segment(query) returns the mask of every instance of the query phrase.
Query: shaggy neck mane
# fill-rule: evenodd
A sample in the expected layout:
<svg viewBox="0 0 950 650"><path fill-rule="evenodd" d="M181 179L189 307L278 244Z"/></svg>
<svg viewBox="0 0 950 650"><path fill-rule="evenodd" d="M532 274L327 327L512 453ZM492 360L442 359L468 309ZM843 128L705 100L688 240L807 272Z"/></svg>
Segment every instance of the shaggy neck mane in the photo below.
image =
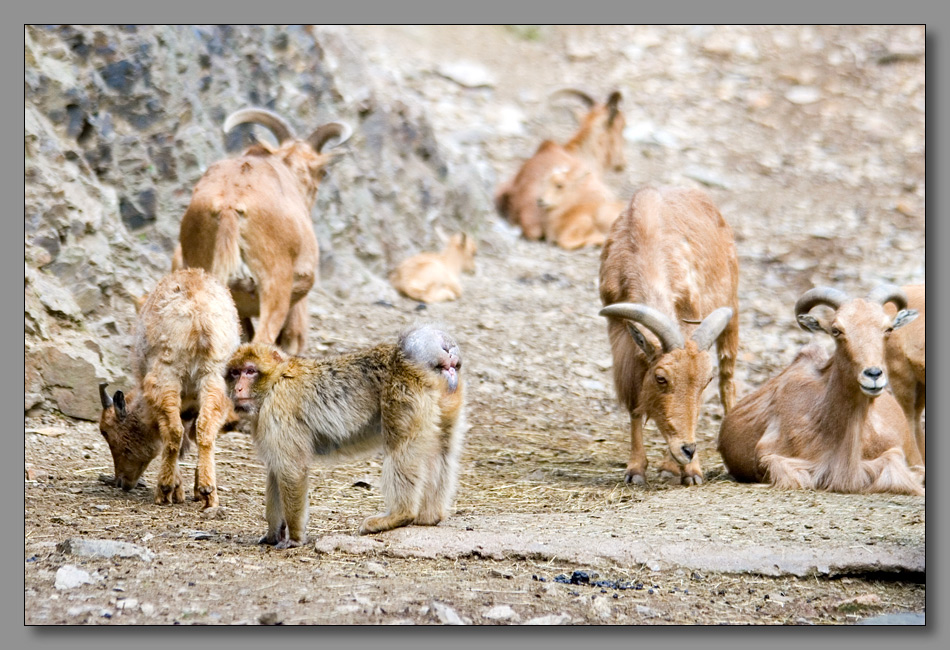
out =
<svg viewBox="0 0 950 650"><path fill-rule="evenodd" d="M870 479L862 469L862 433L867 423L872 398L862 392L856 382L852 367L837 354L833 354L821 371L826 387L826 396L816 404L816 421L821 438L827 449L822 460L816 468L815 479L817 484L824 488L839 491L858 492L868 484Z"/></svg>

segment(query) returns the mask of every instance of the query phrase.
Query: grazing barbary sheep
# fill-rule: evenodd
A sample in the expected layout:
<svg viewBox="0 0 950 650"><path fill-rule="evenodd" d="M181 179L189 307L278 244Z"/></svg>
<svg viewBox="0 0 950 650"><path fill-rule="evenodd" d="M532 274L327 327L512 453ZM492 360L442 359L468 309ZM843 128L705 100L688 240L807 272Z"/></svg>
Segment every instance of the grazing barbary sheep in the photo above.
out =
<svg viewBox="0 0 950 650"><path fill-rule="evenodd" d="M118 390L111 399L106 392L106 384L99 385L103 410L100 419L100 430L109 445L115 468L115 485L127 491L134 487L152 460L162 451L162 463L154 495L155 504L181 503L184 499L178 457L186 445L183 420L193 420L190 433L197 443L198 455L193 496L208 508L218 506L215 471L215 439L224 424L235 424L236 420L224 381L225 364L240 343L240 330L236 308L227 289L201 268L176 271L164 277L148 295L139 311L131 355L136 388L127 395Z"/></svg>
<svg viewBox="0 0 950 650"><path fill-rule="evenodd" d="M559 90L555 95L568 94L582 99L589 108L588 113L582 118L580 127L571 139L563 145L547 140L541 143L534 155L524 162L514 178L499 188L495 196L495 205L498 212L510 222L521 227L524 237L530 240L537 240L544 235L543 222L544 214L538 203L543 181L554 167L565 166L571 167L584 162L599 173L609 169L622 170L625 165L622 134L626 121L618 106L621 98L620 91L613 91L605 103L596 103L587 93L574 89Z"/></svg>
<svg viewBox="0 0 950 650"><path fill-rule="evenodd" d="M626 206L622 201L616 201L612 193L586 164L580 163L573 166L568 165L555 167L544 181L539 199L539 205L543 212L544 238L569 251L589 245L602 245L612 225Z"/></svg>
<svg viewBox="0 0 950 650"><path fill-rule="evenodd" d="M728 471L739 481L768 482L779 488L816 489L847 493L888 492L923 496L923 466L905 416L893 395L886 391L885 339L916 317L916 311L907 309L907 298L899 287L884 284L872 291L865 299L851 298L843 292L829 287L813 288L801 296L794 308L799 325L808 331L824 331L834 338L836 348L830 356L818 345L805 346L787 368L740 401L722 422L719 438L719 450ZM818 305L830 306L835 312L827 319L814 317L809 312ZM884 303L893 302L898 310L893 319L885 313Z"/></svg>
<svg viewBox="0 0 950 650"><path fill-rule="evenodd" d="M464 233L457 233L451 237L446 247L440 253L426 252L418 254L403 261L389 276L390 282L402 294L418 301L429 303L458 299L462 292L460 272L475 273L474 259L477 249L476 241Z"/></svg>
<svg viewBox="0 0 950 650"><path fill-rule="evenodd" d="M703 475L696 449L695 434L704 389L714 376L709 348L717 342L719 366L719 392L724 411L728 413L735 399L733 376L738 346L738 264L732 231L706 193L696 189L648 188L638 191L613 226L601 254L600 279L601 315L608 317L608 332L613 355L614 381L618 399L628 409L631 419L631 452L625 475L626 482L644 484L647 461L641 433L647 420L652 419L667 442L669 455L661 466L662 472L680 477L684 485L702 484Z"/></svg>
<svg viewBox="0 0 950 650"><path fill-rule="evenodd" d="M243 122L261 124L273 132L280 144L276 148L264 143L252 145L240 157L218 161L209 168L194 188L192 200L181 222L179 247L173 261L173 269L193 267L206 269L231 290L247 337L256 342L277 343L292 354L303 352L306 345L308 316L306 297L317 277L319 250L310 215L332 154L321 152L330 140L337 139L339 145L349 137L350 128L335 121L319 127L306 139L297 139L283 118L265 109L251 108L237 111L227 118L224 127L225 133ZM251 322L251 316L259 316L256 333Z"/></svg>
<svg viewBox="0 0 950 650"><path fill-rule="evenodd" d="M911 430L914 434L922 462L925 462L925 431L921 416L925 407L925 284L903 286L903 290L907 296L908 308L918 312L918 317L907 325L892 332L886 340L885 347L889 385L894 396L904 412ZM886 313L893 318L897 311L889 303L885 308Z"/></svg>

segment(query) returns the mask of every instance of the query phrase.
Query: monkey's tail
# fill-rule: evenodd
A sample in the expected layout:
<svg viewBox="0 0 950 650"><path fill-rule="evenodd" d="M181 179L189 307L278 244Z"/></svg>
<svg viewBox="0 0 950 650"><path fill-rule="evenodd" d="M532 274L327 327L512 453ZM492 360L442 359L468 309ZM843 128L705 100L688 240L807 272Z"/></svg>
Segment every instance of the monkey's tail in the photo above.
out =
<svg viewBox="0 0 950 650"><path fill-rule="evenodd" d="M230 278L239 271L241 264L240 239L240 228L238 212L233 207L227 207L218 213L218 224L215 243L215 252L211 270L211 274L224 285L228 286Z"/></svg>

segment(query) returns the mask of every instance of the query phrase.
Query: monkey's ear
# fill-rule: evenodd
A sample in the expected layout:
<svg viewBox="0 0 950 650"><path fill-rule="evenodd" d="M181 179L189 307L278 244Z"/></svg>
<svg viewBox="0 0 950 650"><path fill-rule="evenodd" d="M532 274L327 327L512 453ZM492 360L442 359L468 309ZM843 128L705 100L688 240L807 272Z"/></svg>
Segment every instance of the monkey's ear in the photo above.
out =
<svg viewBox="0 0 950 650"><path fill-rule="evenodd" d="M275 347L271 351L271 355L274 362L280 363L285 362L287 358L281 351L281 350Z"/></svg>
<svg viewBox="0 0 950 650"><path fill-rule="evenodd" d="M123 421L127 415L126 402L122 391L116 391L113 398L113 403L115 408L115 412L118 418Z"/></svg>

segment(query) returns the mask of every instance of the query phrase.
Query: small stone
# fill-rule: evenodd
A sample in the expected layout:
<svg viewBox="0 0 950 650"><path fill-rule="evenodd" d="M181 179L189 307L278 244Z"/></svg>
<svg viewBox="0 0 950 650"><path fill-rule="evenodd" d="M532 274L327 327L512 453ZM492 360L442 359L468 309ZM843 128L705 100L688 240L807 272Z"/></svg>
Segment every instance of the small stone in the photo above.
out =
<svg viewBox="0 0 950 650"><path fill-rule="evenodd" d="M61 590L71 589L79 586L83 584L92 584L93 580L88 572L73 565L65 565L57 570L55 581L55 588Z"/></svg>
<svg viewBox="0 0 950 650"><path fill-rule="evenodd" d="M449 606L443 603L437 601L433 601L432 606L436 616L442 624L449 625L464 625L464 623L459 615Z"/></svg>
<svg viewBox="0 0 950 650"><path fill-rule="evenodd" d="M558 614L553 614L531 619L525 622L524 625L562 625L569 624L572 620L569 614L563 613Z"/></svg>
<svg viewBox="0 0 950 650"><path fill-rule="evenodd" d="M785 98L789 101L795 104L802 105L810 104L821 100L821 94L819 89L811 86L796 86L785 92Z"/></svg>
<svg viewBox="0 0 950 650"><path fill-rule="evenodd" d="M520 620L520 616L508 605L496 605L482 614L483 617L491 620L510 621L515 621Z"/></svg>
<svg viewBox="0 0 950 650"><path fill-rule="evenodd" d="M278 625L281 623L276 612L267 612L260 615L259 620L260 625Z"/></svg>

